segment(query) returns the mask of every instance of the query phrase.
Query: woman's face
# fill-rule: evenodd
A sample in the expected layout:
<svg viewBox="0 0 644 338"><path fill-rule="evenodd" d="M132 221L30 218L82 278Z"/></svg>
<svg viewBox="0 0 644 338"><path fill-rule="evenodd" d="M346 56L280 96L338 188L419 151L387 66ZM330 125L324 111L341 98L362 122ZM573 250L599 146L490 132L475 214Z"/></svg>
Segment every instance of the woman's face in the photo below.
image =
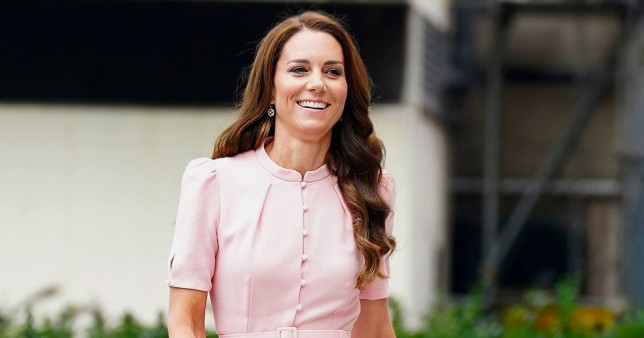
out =
<svg viewBox="0 0 644 338"><path fill-rule="evenodd" d="M344 109L347 93L347 83L345 75L345 68L342 48L337 40L328 33L304 29L291 37L284 46L277 62L275 73L272 97L276 112L275 119L275 137L292 137L305 141L330 141L332 128L341 116Z"/></svg>

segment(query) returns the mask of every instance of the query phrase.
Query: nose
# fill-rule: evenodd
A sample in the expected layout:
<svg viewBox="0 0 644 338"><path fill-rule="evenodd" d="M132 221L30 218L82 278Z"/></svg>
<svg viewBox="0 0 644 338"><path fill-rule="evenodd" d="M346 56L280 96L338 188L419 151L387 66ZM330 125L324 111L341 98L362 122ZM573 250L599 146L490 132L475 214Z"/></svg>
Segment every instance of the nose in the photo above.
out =
<svg viewBox="0 0 644 338"><path fill-rule="evenodd" d="M307 88L309 91L320 92L324 91L326 87L325 84L324 80L321 74L313 73L309 79L309 81L307 84Z"/></svg>

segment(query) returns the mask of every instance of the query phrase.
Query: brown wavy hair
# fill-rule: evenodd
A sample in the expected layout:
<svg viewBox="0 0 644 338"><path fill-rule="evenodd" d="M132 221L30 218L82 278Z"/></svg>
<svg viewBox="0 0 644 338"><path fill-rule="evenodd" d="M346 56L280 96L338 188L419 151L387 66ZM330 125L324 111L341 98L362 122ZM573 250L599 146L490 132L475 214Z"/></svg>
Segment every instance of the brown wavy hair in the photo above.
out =
<svg viewBox="0 0 644 338"><path fill-rule="evenodd" d="M271 102L276 65L285 44L292 36L304 29L326 32L334 37L342 46L348 91L341 122L333 126L331 145L326 157L326 164L337 175L339 188L352 215L355 241L365 263L357 278L356 287L361 288L376 278L387 278L379 270L380 258L394 251L396 240L385 232L385 220L391 211L389 206L379 193L384 157L384 146L374 133L373 125L368 115L371 96L371 81L353 38L336 18L321 12L307 11L295 16L289 17L272 28L258 45L255 56L238 109L240 114L237 120L221 134L215 144L212 159L227 157L259 148L267 137L272 136L274 132L273 119L267 116L266 112Z"/></svg>

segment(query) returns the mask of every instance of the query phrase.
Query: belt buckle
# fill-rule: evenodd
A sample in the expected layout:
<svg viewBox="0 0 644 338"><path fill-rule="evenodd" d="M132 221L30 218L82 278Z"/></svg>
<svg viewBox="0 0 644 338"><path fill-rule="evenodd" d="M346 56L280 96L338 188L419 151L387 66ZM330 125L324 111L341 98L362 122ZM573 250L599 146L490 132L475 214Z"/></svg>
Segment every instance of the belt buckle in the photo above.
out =
<svg viewBox="0 0 644 338"><path fill-rule="evenodd" d="M278 327L276 331L278 334L279 338L297 338L297 329L294 327Z"/></svg>

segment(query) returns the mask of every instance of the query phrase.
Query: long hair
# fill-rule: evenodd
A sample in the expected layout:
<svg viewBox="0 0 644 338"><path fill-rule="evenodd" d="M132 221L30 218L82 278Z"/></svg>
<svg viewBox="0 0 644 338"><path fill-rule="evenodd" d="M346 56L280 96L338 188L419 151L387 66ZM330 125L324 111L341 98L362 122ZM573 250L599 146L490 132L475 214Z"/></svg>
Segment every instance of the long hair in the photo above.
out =
<svg viewBox="0 0 644 338"><path fill-rule="evenodd" d="M347 96L341 122L337 123L333 128L330 148L325 163L337 175L339 188L352 215L355 242L364 259L364 264L357 278L356 287L360 288L377 278L386 278L379 270L380 258L394 251L395 241L385 230L385 221L390 211L390 207L379 194L384 156L384 146L374 133L373 125L368 115L371 96L371 83L365 66L353 39L337 19L319 12L308 11L288 18L271 29L259 44L256 53L239 106L240 115L237 120L221 134L215 144L212 159L227 157L259 148L267 137L274 135L273 119L265 114L271 102L276 65L285 44L293 35L305 29L326 32L335 38L342 47L346 70Z"/></svg>

